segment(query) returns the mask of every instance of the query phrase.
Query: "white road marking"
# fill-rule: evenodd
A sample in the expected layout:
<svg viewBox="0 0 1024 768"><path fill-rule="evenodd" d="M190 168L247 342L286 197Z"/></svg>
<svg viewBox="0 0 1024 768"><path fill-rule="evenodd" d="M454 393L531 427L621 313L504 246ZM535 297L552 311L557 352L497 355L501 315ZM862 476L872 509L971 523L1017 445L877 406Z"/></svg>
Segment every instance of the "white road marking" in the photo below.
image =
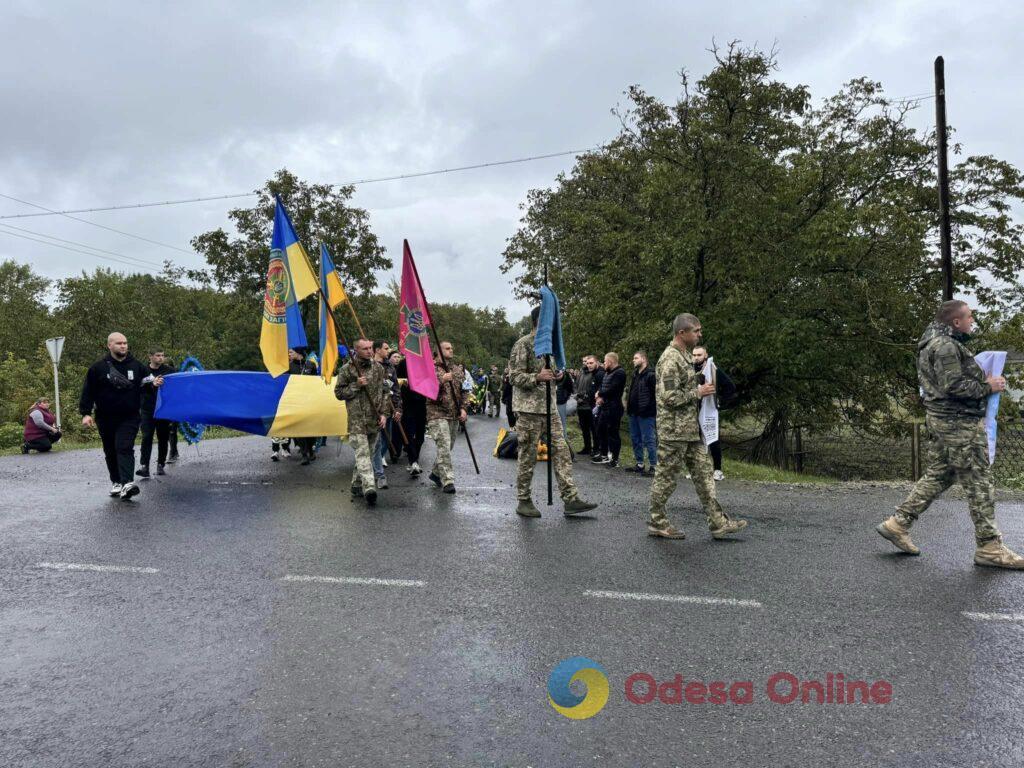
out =
<svg viewBox="0 0 1024 768"><path fill-rule="evenodd" d="M762 604L756 600L682 595L673 595L608 591L602 590L585 590L583 594L589 597L644 601L657 601L709 605L724 605L741 607L762 608Z"/></svg>
<svg viewBox="0 0 1024 768"><path fill-rule="evenodd" d="M61 571L80 571L103 572L126 573L137 573L154 574L159 572L157 568L144 567L108 565L94 564L41 562L36 564L36 568Z"/></svg>
<svg viewBox="0 0 1024 768"><path fill-rule="evenodd" d="M973 612L963 611L963 615L970 619L980 621L997 621L1020 622L1024 622L1024 613L997 613Z"/></svg>
<svg viewBox="0 0 1024 768"><path fill-rule="evenodd" d="M280 581L296 583L314 583L379 586L414 587L425 587L428 582L417 580L387 579L364 577L341 577L298 575L286 575Z"/></svg>

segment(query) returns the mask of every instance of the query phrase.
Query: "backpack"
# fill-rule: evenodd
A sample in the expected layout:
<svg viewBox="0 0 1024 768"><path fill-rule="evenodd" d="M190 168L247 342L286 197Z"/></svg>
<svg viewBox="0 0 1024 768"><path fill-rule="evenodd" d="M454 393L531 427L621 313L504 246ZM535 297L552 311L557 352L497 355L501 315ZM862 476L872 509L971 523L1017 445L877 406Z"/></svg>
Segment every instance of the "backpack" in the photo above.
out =
<svg viewBox="0 0 1024 768"><path fill-rule="evenodd" d="M512 459L518 459L519 442L516 433L501 429L498 434L498 439L495 447L494 454L497 458Z"/></svg>

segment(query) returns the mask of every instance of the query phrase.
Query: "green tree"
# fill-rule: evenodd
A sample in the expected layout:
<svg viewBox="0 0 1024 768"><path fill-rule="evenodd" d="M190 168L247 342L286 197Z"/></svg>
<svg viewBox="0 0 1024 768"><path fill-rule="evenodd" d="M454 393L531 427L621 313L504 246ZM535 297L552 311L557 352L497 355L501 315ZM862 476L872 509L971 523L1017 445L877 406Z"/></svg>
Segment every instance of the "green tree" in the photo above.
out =
<svg viewBox="0 0 1024 768"><path fill-rule="evenodd" d="M0 350L13 354L16 358L30 358L44 353L44 340L53 336L49 311L46 300L51 281L34 273L29 265L22 265L12 260L5 260L0 263Z"/></svg>
<svg viewBox="0 0 1024 768"><path fill-rule="evenodd" d="M368 212L350 204L355 187L308 184L283 168L256 193L258 199L255 207L233 209L227 214L238 236L232 238L222 227L199 235L192 239L192 247L204 256L209 266L208 271L195 270L188 273L193 279L211 282L218 287L253 296L262 296L265 289L276 196L280 196L288 211L298 236L316 265L320 244L326 244L337 268L343 277L346 289L356 295L370 293L377 285L375 271L391 268L392 263L370 228Z"/></svg>
<svg viewBox="0 0 1024 768"><path fill-rule="evenodd" d="M795 423L825 430L843 422L873 432L892 425L893 404L910 403L915 389L913 349L941 296L936 244L937 199L933 135L916 132L906 121L911 105L888 100L878 83L856 79L816 107L806 87L775 81L773 56L734 45L714 53L714 69L694 85L684 73L681 98L669 106L633 86L619 133L604 149L582 156L571 174L558 176L555 187L530 192L521 226L506 248L503 269L522 271L515 288L522 297L536 290L545 264L564 304L569 354L646 348L655 356L669 340L671 318L681 310L700 315L710 351L736 379L748 411L762 417L767 425L761 447L769 453L780 430ZM1021 230L1010 214L1011 203L1024 198L1019 172L999 160L971 157L953 171L958 286L979 296L985 307L1009 316L1022 306L1016 278L1024 264Z"/></svg>

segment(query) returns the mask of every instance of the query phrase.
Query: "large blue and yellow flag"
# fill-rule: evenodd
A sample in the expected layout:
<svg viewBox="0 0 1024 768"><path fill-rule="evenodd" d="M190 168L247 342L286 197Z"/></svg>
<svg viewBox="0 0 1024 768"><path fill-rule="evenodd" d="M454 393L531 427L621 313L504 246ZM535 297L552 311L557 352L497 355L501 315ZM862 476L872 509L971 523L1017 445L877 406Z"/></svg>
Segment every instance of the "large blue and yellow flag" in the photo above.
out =
<svg viewBox="0 0 1024 768"><path fill-rule="evenodd" d="M319 340L321 360L321 373L325 381L329 383L334 374L338 358L338 343L333 319L328 317L328 311L322 299L319 304ZM321 243L320 280L320 289L332 310L347 300L347 296L326 246Z"/></svg>
<svg viewBox="0 0 1024 768"><path fill-rule="evenodd" d="M347 436L347 412L344 403L336 399L332 388L325 387L316 377L297 375L272 376L266 373L225 371L197 371L168 375L158 393L156 416L182 422L222 426L254 434L275 437Z"/></svg>
<svg viewBox="0 0 1024 768"><path fill-rule="evenodd" d="M266 288L260 342L261 355L267 369L274 377L287 372L289 367L288 349L308 346L298 302L317 291L318 282L307 254L299 241L283 204L277 197Z"/></svg>

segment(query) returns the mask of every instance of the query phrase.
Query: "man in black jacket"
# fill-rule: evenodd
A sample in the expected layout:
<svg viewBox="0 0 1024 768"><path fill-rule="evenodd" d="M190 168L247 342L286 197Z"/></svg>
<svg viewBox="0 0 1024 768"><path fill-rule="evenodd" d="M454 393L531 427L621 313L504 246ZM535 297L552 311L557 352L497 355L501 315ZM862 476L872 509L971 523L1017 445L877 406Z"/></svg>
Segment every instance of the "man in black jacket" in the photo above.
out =
<svg viewBox="0 0 1024 768"><path fill-rule="evenodd" d="M621 448L621 422L624 411L622 400L625 388L626 378L625 372L620 365L617 353L609 352L604 357L604 373L596 399L599 411L600 456L592 461L599 464L604 464L612 468L620 466L618 461Z"/></svg>
<svg viewBox="0 0 1024 768"><path fill-rule="evenodd" d="M318 375L317 367L314 362L306 358L307 349L301 348L289 349L289 374L294 375ZM301 460L301 465L309 465L316 457L314 446L317 438L313 436L308 437L298 437L293 440L300 450Z"/></svg>
<svg viewBox="0 0 1024 768"><path fill-rule="evenodd" d="M593 457L596 453L596 440L594 440L594 420L593 409L595 405L595 370L597 366L596 358L592 356L585 356L582 361L582 369L576 384L577 415L583 439L583 446L580 450L584 454Z"/></svg>
<svg viewBox="0 0 1024 768"><path fill-rule="evenodd" d="M644 351L638 351L633 355L634 374L630 384L627 400L627 411L632 447L636 463L634 467L629 467L626 471L653 476L656 465L657 442L656 437L656 378ZM646 448L649 470L645 473L644 462L644 452Z"/></svg>
<svg viewBox="0 0 1024 768"><path fill-rule="evenodd" d="M148 369L128 353L128 341L122 333L114 332L109 335L107 341L108 355L90 367L87 373L79 404L83 427L96 426L101 436L106 464L112 485L110 495L127 500L138 494L141 489L133 482L134 464L134 442L140 425L141 387L150 382L155 388L163 385L163 379L152 374ZM95 422L92 414L95 407Z"/></svg>
<svg viewBox="0 0 1024 768"><path fill-rule="evenodd" d="M416 477L420 475L422 471L418 463L420 453L426 434L426 400L424 396L411 389L408 382L408 366L406 360L402 359L396 367L396 375L400 388L401 410L402 415L400 421L409 442L403 445L409 462L408 470L411 476ZM401 450L402 446L396 445Z"/></svg>
<svg viewBox="0 0 1024 768"><path fill-rule="evenodd" d="M164 475L168 454L169 441L172 422L154 417L157 397L157 390L152 383L142 384L140 397L141 411L141 426L142 436L140 450L140 468L135 474L146 479L150 477L149 467L152 450L154 431L157 437L158 446L157 475ZM173 373L173 369L167 364L164 351L158 347L151 349L149 356L149 371L153 376L162 378L168 374Z"/></svg>

